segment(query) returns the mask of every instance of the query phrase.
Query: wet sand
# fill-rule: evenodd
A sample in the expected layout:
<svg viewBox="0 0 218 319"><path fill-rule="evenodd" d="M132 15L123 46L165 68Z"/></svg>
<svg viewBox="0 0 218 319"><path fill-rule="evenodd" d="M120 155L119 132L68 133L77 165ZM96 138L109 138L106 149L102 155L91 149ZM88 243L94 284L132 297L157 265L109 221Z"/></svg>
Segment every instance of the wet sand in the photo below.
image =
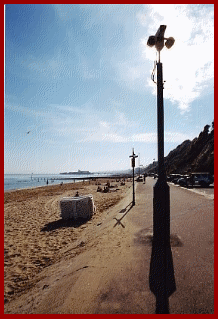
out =
<svg viewBox="0 0 218 319"><path fill-rule="evenodd" d="M28 289L34 286L38 280L36 275L40 273L43 269L58 262L63 258L67 259L68 251L70 250L69 258L72 258L72 248L74 252L74 256L78 255L83 249L84 243L82 239L84 230L87 236L90 227L90 236L92 235L91 226L95 225L100 225L104 214L107 209L115 205L126 196L132 184L130 180L123 185L114 179L109 179L112 186L109 193L96 192L98 186L96 181L91 181L68 184L47 186L43 187L13 191L8 191L4 193L4 299L6 304L29 290ZM63 221L60 217L60 213L59 202L62 197L71 196L75 196L76 190L81 195L92 194L96 210L91 220L87 221L82 220L74 221ZM98 178L98 182L102 188L106 184L107 180Z"/></svg>

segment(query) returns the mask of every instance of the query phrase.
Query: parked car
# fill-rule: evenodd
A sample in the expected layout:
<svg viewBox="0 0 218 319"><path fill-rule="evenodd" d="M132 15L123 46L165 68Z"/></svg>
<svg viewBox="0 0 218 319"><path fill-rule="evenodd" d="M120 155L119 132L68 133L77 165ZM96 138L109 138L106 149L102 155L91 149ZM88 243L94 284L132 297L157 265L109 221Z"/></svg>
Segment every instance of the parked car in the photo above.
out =
<svg viewBox="0 0 218 319"><path fill-rule="evenodd" d="M188 175L185 175L177 180L176 183L177 183L181 186L189 187L192 186L196 186L207 187L214 182L213 176L208 173L192 173Z"/></svg>
<svg viewBox="0 0 218 319"><path fill-rule="evenodd" d="M197 173L194 173L190 174L190 176L188 180L188 184L191 185L198 185L202 187L207 187L214 182L213 178L211 174L206 172L202 172Z"/></svg>
<svg viewBox="0 0 218 319"><path fill-rule="evenodd" d="M180 186L184 186L187 187L188 186L189 176L190 175L185 175L183 176L179 178L178 177L177 184L179 184Z"/></svg>
<svg viewBox="0 0 218 319"><path fill-rule="evenodd" d="M172 174L172 180L171 180L174 184L178 184L178 180L182 178L184 176L180 174Z"/></svg>
<svg viewBox="0 0 218 319"><path fill-rule="evenodd" d="M136 180L138 182L143 182L143 175L142 177L141 175L137 177Z"/></svg>

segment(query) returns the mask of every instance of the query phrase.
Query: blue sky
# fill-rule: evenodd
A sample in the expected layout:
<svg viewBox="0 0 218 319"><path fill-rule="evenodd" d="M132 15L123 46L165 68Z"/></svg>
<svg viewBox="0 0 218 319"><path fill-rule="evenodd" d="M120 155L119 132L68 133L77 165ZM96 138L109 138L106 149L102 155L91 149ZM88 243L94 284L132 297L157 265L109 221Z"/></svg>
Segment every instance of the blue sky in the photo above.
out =
<svg viewBox="0 0 218 319"><path fill-rule="evenodd" d="M59 5L45 4L7 4L5 10L5 101L4 124L5 173L58 173L66 171L88 170L92 172L118 170L131 168L129 156L133 146L136 154L140 154L140 164L145 166L157 158L157 117L156 86L151 80L151 74L156 58L156 50L146 45L148 37L154 34L161 24L167 24L165 36L173 36L176 44L168 51L165 47L161 53L164 81L165 155L186 139L192 139L197 136L206 124L211 124L214 118L214 5L160 5L76 4Z"/></svg>

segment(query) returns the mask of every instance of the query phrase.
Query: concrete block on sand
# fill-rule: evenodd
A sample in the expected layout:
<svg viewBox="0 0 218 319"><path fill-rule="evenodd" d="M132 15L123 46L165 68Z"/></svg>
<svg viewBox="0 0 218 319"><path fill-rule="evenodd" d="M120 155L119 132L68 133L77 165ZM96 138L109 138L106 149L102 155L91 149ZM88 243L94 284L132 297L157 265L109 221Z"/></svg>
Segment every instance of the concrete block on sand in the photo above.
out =
<svg viewBox="0 0 218 319"><path fill-rule="evenodd" d="M84 195L86 196L72 197L63 197L60 201L61 217L64 219L74 219L83 218L87 219L91 218L95 210L95 208L92 195Z"/></svg>

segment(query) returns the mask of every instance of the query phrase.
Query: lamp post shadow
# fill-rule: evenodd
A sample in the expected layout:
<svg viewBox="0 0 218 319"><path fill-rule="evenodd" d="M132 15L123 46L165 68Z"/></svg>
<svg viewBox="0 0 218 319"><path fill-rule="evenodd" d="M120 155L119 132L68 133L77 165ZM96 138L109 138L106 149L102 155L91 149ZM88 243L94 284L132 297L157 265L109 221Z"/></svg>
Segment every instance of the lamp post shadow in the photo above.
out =
<svg viewBox="0 0 218 319"><path fill-rule="evenodd" d="M167 246L152 244L152 250L150 268L149 283L151 292L155 295L156 299L156 314L169 314L169 299L170 295L175 292L176 288L174 274L173 262L171 249L170 245Z"/></svg>
<svg viewBox="0 0 218 319"><path fill-rule="evenodd" d="M176 286L174 274L173 260L172 255L170 241L170 212L169 191L169 187L165 180L158 180L154 187L153 210L153 233L152 250L150 264L149 283L150 289L154 294L156 298L156 314L169 314L169 306L168 297L176 291Z"/></svg>
<svg viewBox="0 0 218 319"><path fill-rule="evenodd" d="M124 229L125 227L121 222L121 221L127 214L132 208L134 206L132 202L126 206L127 207L123 209L118 213L122 213L125 212L125 214L119 219L118 220L115 216L114 219L116 219L117 222L116 223L114 226L115 228L118 224L121 225Z"/></svg>
<svg viewBox="0 0 218 319"><path fill-rule="evenodd" d="M157 67L157 93L157 120L158 142L158 179L153 190L153 237L151 259L150 264L149 283L150 289L154 294L156 298L156 314L169 314L169 304L168 297L176 291L176 286L174 274L173 262L170 241L170 194L169 187L166 180L166 175L164 161L164 115L163 92L163 83L162 64L160 61L160 52L165 44L168 49L173 45L175 40L171 37L167 39L163 37L166 29L166 25L161 25L158 30L155 36L150 36L147 43L150 46L154 46L158 52L159 59L155 66ZM154 74L152 79L154 82ZM163 42L167 40L166 43Z"/></svg>

